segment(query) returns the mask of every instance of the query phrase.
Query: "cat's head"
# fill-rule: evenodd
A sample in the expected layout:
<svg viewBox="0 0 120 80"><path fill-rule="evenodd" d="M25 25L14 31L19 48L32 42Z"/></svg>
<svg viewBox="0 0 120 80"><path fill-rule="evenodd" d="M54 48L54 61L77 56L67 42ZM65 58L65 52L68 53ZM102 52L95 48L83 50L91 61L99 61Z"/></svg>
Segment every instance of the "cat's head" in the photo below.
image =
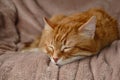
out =
<svg viewBox="0 0 120 80"><path fill-rule="evenodd" d="M77 22L77 23L72 22L74 23L62 24L62 23L55 25L49 20L45 18L44 17L45 27L42 34L40 45L41 49L46 53L47 53L53 63L60 65L66 64L74 61L85 57L88 56L92 55L92 51L93 52L96 50L90 46L93 45L94 47L94 43L93 39L94 40L96 25L96 17L94 16L92 16L88 21L81 25Z"/></svg>

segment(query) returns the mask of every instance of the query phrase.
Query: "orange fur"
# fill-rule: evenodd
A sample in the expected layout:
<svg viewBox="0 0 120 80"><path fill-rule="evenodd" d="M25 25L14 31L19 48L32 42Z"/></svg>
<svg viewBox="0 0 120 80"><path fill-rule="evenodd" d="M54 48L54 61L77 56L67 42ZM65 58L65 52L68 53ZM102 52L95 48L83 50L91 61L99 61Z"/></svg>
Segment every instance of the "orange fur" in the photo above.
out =
<svg viewBox="0 0 120 80"><path fill-rule="evenodd" d="M70 58L72 57L81 56L83 57L92 55L96 54L103 48L108 45L115 40L119 38L118 37L117 21L107 14L104 10L100 9L91 9L89 10L78 14L74 14L69 16L62 15L54 16L50 19L51 20L45 19L45 28L43 31L40 43L39 44L39 48L40 48L47 53L50 57L51 58L58 58L58 59L62 58L62 60L60 63L55 62L58 64L62 64L63 61L63 65L65 60ZM83 33L82 31L84 28L85 23L87 26L87 22L90 21L90 20L92 16L95 16L96 18L95 31L94 36L95 37L91 38L81 35ZM73 60L65 63L65 64L71 62L75 60ZM87 31L85 33L89 35L91 34L86 33ZM83 29L79 29L82 28L83 26ZM92 24L91 22L90 24Z"/></svg>

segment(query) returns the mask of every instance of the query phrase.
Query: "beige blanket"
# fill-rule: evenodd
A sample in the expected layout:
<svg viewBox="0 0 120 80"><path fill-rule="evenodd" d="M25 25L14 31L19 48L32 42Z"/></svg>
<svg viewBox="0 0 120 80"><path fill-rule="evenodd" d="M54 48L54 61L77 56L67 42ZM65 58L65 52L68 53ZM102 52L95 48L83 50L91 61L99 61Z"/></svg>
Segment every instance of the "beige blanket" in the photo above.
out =
<svg viewBox="0 0 120 80"><path fill-rule="evenodd" d="M119 23L120 19L120 4L119 6L120 0L68 0L0 0L0 80L120 80L120 40L115 41L109 46L104 49L97 55L78 61L59 67L51 63L48 57L43 53L39 51L22 53L19 51L24 45L22 44L32 42L36 36L40 35L44 25L42 19L43 16L50 17L51 15L60 14L69 14L83 11L88 9L92 7L101 7L105 9L107 12L118 20Z"/></svg>

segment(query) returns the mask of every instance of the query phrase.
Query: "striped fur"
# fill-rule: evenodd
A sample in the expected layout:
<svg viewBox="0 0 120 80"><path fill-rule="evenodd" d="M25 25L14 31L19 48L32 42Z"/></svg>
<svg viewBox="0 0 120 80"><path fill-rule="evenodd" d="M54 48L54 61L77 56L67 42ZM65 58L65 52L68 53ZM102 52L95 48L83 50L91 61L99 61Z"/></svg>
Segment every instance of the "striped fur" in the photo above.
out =
<svg viewBox="0 0 120 80"><path fill-rule="evenodd" d="M50 20L46 19L44 19L45 23L45 28L43 31L40 43L39 44L39 48L46 52L49 56L50 57L52 62L56 64L61 65L69 63L82 58L93 55L97 54L101 49L108 45L115 40L118 39L118 32L117 25L117 21L107 14L104 10L100 9L90 9L90 10L77 14L75 14L68 16L63 15L53 16ZM58 60L59 61L55 62L54 58L57 58ZM92 17L94 17L95 20L94 21ZM95 27L92 26L96 25L95 26ZM88 27L89 25L90 27L90 28ZM86 29L89 28L88 30ZM94 30L95 28L95 32Z"/></svg>

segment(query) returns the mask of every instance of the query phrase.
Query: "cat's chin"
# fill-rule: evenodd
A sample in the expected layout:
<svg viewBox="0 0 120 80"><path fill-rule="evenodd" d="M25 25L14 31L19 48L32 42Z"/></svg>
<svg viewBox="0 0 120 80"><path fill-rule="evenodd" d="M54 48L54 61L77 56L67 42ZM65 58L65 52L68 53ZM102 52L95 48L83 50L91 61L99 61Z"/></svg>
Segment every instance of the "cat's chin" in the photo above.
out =
<svg viewBox="0 0 120 80"><path fill-rule="evenodd" d="M78 57L73 57L66 59L64 59L62 58L57 61L57 64L52 58L51 61L52 63L58 66L62 66L69 63L79 60L85 58L82 56L76 56Z"/></svg>

